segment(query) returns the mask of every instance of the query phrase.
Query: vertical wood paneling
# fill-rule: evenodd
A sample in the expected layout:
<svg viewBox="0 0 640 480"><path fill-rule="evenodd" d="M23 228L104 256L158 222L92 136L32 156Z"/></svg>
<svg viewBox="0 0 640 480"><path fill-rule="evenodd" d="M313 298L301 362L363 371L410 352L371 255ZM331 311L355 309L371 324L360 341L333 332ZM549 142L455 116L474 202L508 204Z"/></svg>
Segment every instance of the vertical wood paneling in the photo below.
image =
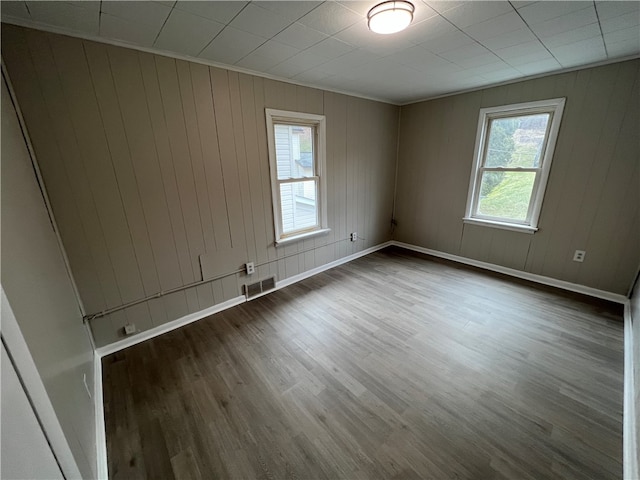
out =
<svg viewBox="0 0 640 480"><path fill-rule="evenodd" d="M640 153L637 137L640 126L638 115L638 60L561 74L402 107L398 186L396 214L399 224L395 238L402 241L626 295L640 262L638 212L640 201ZM462 225L473 152L479 108L553 98L566 96L567 100L539 223L539 231L532 235L473 225ZM587 250L585 263L572 262L575 249Z"/></svg>
<svg viewBox="0 0 640 480"><path fill-rule="evenodd" d="M205 252L204 235L201 221L200 206L198 202L195 178L190 154L184 117L183 103L181 97L177 71L176 60L164 57L155 56L155 61L164 114L172 157L173 165L182 207L182 212L189 249L189 257L192 268L192 274L184 282L192 282L199 278L199 270L198 255Z"/></svg>
<svg viewBox="0 0 640 480"><path fill-rule="evenodd" d="M107 245L99 220L85 167L78 146L76 133L70 120L69 107L65 100L57 67L54 62L47 35L39 32L26 31L30 54L34 64L42 93L49 115L47 124L38 125L39 120L35 119L36 124L32 128L53 128L63 164L50 165L50 168L66 168L69 183L59 187L71 189L91 251L96 272L100 280L99 284L106 302L106 307L112 307L122 303ZM68 234L74 235L77 226L70 225ZM40 112L35 108L30 114L38 116ZM50 163L47 158L42 162L46 165ZM85 300L86 308L92 308L91 304L87 305ZM31 91L26 91L24 95L30 95ZM47 171L45 167L43 174Z"/></svg>
<svg viewBox="0 0 640 480"><path fill-rule="evenodd" d="M51 123L49 106L38 83L38 78L32 61L20 62L31 57L24 37L24 30L7 27L3 29L3 39L11 44L13 48L4 50L2 54L5 61L11 63L22 62L22 68L15 70L12 77L16 93L24 99L20 104L23 114L33 119L29 130L32 144L39 151L44 151L48 153L39 166L46 178L45 182L50 201L62 207L56 217L59 224L76 226L72 229L68 228L60 231L61 238L67 247L67 255L74 268L76 283L87 309L104 309L106 303L93 255L75 198L61 151L54 129L49 127Z"/></svg>
<svg viewBox="0 0 640 480"><path fill-rule="evenodd" d="M51 36L50 40L53 56L58 70L66 73L60 76L65 103L69 106L70 119L74 129L80 155L84 164L89 186L95 203L98 217L105 240L121 299L125 303L145 295L122 202L120 190L116 179L109 149L106 141L104 125L100 115L92 82L90 77L82 44L67 37Z"/></svg>
<svg viewBox="0 0 640 480"><path fill-rule="evenodd" d="M216 250L227 250L231 248L231 241L229 221L227 211L227 202L224 189L215 115L213 108L213 102L210 72L207 66L195 64L190 64L192 82L196 100L195 105L197 117L197 127L199 131L209 198L215 238Z"/></svg>
<svg viewBox="0 0 640 480"><path fill-rule="evenodd" d="M182 104L188 148L188 154L190 158L194 181L193 187L195 191L200 221L200 226L204 239L204 250L198 247L197 251L215 251L216 247L213 224L210 208L209 192L205 174L203 153L197 119L193 86L189 62L176 61L176 65L180 92L179 98Z"/></svg>
<svg viewBox="0 0 640 480"><path fill-rule="evenodd" d="M267 227L263 204L264 198L262 181L261 156L259 152L258 126L253 77L241 74L239 78L241 113L243 119L242 130L245 148L245 156L247 164L247 182L251 208L251 222L253 229L256 252L253 261L262 264L268 261L267 248L259 248L258 246L267 245Z"/></svg>
<svg viewBox="0 0 640 480"><path fill-rule="evenodd" d="M210 73L213 95L213 99L222 167L222 176L224 183L225 193L230 200L227 203L229 219L231 226L231 244L232 248L244 249L246 245L243 216L236 158L235 143L233 135L233 127L231 121L231 109L229 91L229 84L227 71L210 67Z"/></svg>
<svg viewBox="0 0 640 480"><path fill-rule="evenodd" d="M234 272L246 262L254 261L259 269L251 280L275 275L281 280L390 239L389 229L396 155L398 107L120 48L3 25L3 56L18 93L65 245L89 314L201 279L200 258L215 275ZM327 199L330 234L279 248L275 248L265 116L265 107L327 115ZM125 323L135 323L139 332L238 296L249 278L243 274L232 274L218 280L143 303L92 322L97 344L104 345L120 338ZM351 244L347 234L356 230L362 239Z"/></svg>
<svg viewBox="0 0 640 480"><path fill-rule="evenodd" d="M138 54L143 85L150 123L151 132L154 144L143 145L142 148L155 149L157 155L160 172L160 181L165 193L168 217L163 217L163 228L169 228L175 245L177 261L182 281L186 283L195 276L189 254L189 250L185 224L182 212L182 205L176 178L161 97L154 56L146 54ZM156 257L157 261L163 262L162 258ZM170 262L175 262L171 255Z"/></svg>

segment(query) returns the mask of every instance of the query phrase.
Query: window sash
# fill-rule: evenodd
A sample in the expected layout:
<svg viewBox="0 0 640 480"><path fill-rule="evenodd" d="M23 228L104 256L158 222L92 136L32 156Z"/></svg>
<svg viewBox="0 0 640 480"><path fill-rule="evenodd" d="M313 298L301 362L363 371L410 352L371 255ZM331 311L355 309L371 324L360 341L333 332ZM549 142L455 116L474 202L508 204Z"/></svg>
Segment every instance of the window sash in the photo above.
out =
<svg viewBox="0 0 640 480"><path fill-rule="evenodd" d="M275 246L286 244L316 235L320 235L329 232L327 217L326 180L326 117L322 115L271 109L267 108L265 111L269 154L273 216L275 235ZM275 129L276 125L312 127L313 155L313 175L305 177L283 178L278 178ZM294 231L283 232L283 223L284 219L281 196L282 184L313 181L315 189L315 226L298 229Z"/></svg>
<svg viewBox="0 0 640 480"><path fill-rule="evenodd" d="M275 141L276 135L276 127L280 126L289 127L295 126L311 128L312 134L312 166L313 176L318 176L318 149L317 151L318 143L318 124L313 122L306 123L304 122L282 121L274 121L272 127L272 132ZM276 180L283 180L300 178L301 179L311 177L284 177L280 178L277 163L277 157L276 159ZM292 160L292 163L296 161Z"/></svg>
<svg viewBox="0 0 640 480"><path fill-rule="evenodd" d="M483 214L478 211L480 202L480 193L483 175L484 171L496 171L495 169L491 168L484 169L480 168L476 182L477 187L474 193L475 196L473 205L472 218L475 218L489 220L495 222L504 222L513 224L530 225L539 182L541 169L504 169L496 170L498 171L513 172L518 173L535 172L535 177L527 209L527 214L524 220L516 219L508 217L496 217Z"/></svg>
<svg viewBox="0 0 640 480"><path fill-rule="evenodd" d="M480 115L476 140L474 164L470 182L465 220L485 220L498 225L520 225L524 227L530 227L531 232L537 230L537 223L548 179L550 164L552 159L565 101L564 97L550 100L508 106L484 108L480 110ZM550 114L546 125L539 163L538 167L489 167L485 166L488 157L487 153L493 120L534 115L543 113ZM505 217L499 217L484 215L478 212L480 204L480 193L483 177L486 172L508 172L523 173L528 172L536 174L532 188L525 220L518 220Z"/></svg>
<svg viewBox="0 0 640 480"><path fill-rule="evenodd" d="M295 178L290 180L278 180L277 187L277 195L279 200L280 212L278 220L281 234L280 235L281 238L287 238L304 233L313 231L321 228L320 221L320 215L318 199L319 195L320 178L316 176L315 177L311 177L300 179ZM314 181L314 186L316 198L315 199L315 221L314 225L304 227L288 231L285 232L284 225L284 219L281 192L281 188L283 184L292 184L305 182L306 181Z"/></svg>

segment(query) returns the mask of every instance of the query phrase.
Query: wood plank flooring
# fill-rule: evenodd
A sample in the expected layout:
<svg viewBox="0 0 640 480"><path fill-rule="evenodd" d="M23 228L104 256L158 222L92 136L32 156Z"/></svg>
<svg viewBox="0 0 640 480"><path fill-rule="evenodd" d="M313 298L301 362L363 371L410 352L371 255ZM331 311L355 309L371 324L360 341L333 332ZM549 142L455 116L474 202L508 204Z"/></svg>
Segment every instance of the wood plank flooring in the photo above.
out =
<svg viewBox="0 0 640 480"><path fill-rule="evenodd" d="M622 477L623 323L619 306L392 248L362 258L250 302L104 358L103 369L109 472L111 478L196 479L226 478L359 479L393 478L412 479L616 479Z"/></svg>

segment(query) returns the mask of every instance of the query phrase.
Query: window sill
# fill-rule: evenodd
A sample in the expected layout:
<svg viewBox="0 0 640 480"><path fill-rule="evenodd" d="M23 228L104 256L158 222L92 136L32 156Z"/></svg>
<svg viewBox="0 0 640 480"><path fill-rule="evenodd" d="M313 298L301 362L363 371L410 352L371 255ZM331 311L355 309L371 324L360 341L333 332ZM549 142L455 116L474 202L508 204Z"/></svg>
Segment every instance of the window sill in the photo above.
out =
<svg viewBox="0 0 640 480"><path fill-rule="evenodd" d="M295 236L287 237L280 239L275 242L275 246L278 247L288 245L294 243L298 241L304 240L318 236L325 235L329 233L332 229L326 228L325 229L321 229L303 233Z"/></svg>
<svg viewBox="0 0 640 480"><path fill-rule="evenodd" d="M499 222L475 218L471 218L465 217L462 222L466 223L476 225L496 228L524 233L532 234L539 230L538 228L526 225L507 223L503 222Z"/></svg>

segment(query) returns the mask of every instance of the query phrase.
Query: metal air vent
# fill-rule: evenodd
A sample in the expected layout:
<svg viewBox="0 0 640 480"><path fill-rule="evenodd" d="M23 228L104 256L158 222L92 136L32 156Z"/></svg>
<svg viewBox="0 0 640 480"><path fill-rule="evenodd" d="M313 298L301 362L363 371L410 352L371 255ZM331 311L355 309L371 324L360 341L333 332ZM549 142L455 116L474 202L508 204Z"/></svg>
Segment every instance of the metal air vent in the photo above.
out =
<svg viewBox="0 0 640 480"><path fill-rule="evenodd" d="M273 276L244 286L244 292L247 299L251 299L262 294L271 290L275 289L276 285L275 276Z"/></svg>

